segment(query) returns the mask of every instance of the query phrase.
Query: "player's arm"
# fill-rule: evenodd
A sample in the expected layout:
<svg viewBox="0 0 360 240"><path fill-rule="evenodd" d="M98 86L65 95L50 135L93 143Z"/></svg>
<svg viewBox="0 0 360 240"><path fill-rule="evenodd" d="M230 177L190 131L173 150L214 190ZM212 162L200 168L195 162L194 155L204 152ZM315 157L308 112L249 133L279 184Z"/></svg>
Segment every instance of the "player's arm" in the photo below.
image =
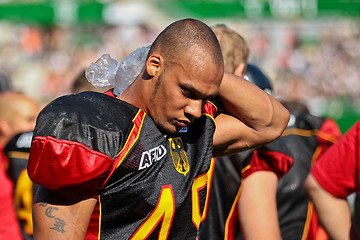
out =
<svg viewBox="0 0 360 240"><path fill-rule="evenodd" d="M97 200L94 198L86 198L73 192L62 190L50 191L45 188L40 186L35 198L33 208L34 239L42 240L46 240L50 239L54 240L65 239L74 239L72 240L84 239L90 219L92 213Z"/></svg>
<svg viewBox="0 0 360 240"><path fill-rule="evenodd" d="M333 196L322 188L318 183L311 173L310 173L307 178L304 185L305 189L313 203L316 211L318 215L320 223L324 228L328 234L331 239L336 240L343 240L350 239L351 219L351 214L347 199L337 198Z"/></svg>
<svg viewBox="0 0 360 240"><path fill-rule="evenodd" d="M216 117L217 126L214 134L214 138L213 142L214 146L214 156L218 156L226 154L230 154L265 144L274 140L280 136L286 127L289 119L289 113L278 100L260 89L255 85L244 79L231 74L225 73L219 91L219 97L225 109L229 114L222 113Z"/></svg>
<svg viewBox="0 0 360 240"><path fill-rule="evenodd" d="M278 220L276 201L276 191L278 180L276 174L270 171L260 171L252 174L243 180L242 183L241 195L238 202L238 209L241 229L244 237L244 239L251 240L263 239L280 240L281 238Z"/></svg>

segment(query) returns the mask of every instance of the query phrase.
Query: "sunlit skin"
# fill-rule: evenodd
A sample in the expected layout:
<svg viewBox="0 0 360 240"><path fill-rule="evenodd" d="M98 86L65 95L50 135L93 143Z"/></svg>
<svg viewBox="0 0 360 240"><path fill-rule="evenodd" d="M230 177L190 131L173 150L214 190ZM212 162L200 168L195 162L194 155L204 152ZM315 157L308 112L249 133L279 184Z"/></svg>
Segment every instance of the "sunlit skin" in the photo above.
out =
<svg viewBox="0 0 360 240"><path fill-rule="evenodd" d="M182 128L187 126L197 118L201 116L202 110L208 98L217 95L219 90L223 74L223 66L217 66L211 61L209 56L205 54L199 49L192 48L173 62L170 67L166 66L164 60L161 55L155 53L149 57L146 66L146 71L143 75L146 80L137 79L133 85L122 95L122 99L144 110L154 121L160 130L169 133L176 133ZM134 91L138 86L142 91Z"/></svg>
<svg viewBox="0 0 360 240"><path fill-rule="evenodd" d="M23 94L11 91L1 93L0 98L0 143L5 144L14 136L19 133L24 132L32 131L35 127L36 121L37 116L40 109L38 103L33 99Z"/></svg>
<svg viewBox="0 0 360 240"><path fill-rule="evenodd" d="M38 106L35 102L29 101L24 101L21 106L17 111L17 115L14 118L13 128L16 133L32 131L34 129L36 122L36 118L39 111L39 107Z"/></svg>

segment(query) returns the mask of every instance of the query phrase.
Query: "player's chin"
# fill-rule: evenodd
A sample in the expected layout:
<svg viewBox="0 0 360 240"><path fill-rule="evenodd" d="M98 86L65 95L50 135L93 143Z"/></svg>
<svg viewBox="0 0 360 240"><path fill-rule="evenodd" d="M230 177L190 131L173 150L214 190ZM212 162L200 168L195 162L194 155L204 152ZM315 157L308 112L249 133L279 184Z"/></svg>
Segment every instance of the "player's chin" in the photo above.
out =
<svg viewBox="0 0 360 240"><path fill-rule="evenodd" d="M181 127L175 126L171 127L173 128L169 128L168 132L171 134L175 134L179 132L181 129Z"/></svg>
<svg viewBox="0 0 360 240"><path fill-rule="evenodd" d="M163 124L159 126L158 124L158 128L163 132L169 134L175 134L179 132L181 128L182 127L173 124L167 123L169 124Z"/></svg>

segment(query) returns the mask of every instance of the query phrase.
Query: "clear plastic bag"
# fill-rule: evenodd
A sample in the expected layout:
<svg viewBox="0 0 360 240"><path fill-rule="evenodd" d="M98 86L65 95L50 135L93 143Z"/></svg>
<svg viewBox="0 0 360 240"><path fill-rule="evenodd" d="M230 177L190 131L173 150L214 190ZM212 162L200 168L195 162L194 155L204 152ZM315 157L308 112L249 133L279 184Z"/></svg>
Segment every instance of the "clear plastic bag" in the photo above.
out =
<svg viewBox="0 0 360 240"><path fill-rule="evenodd" d="M145 65L147 56L151 45L146 46L138 48L133 52L128 55L120 64L115 76L114 87L114 92L116 95L120 95L127 87L131 85L138 76L142 70Z"/></svg>
<svg viewBox="0 0 360 240"><path fill-rule="evenodd" d="M90 67L86 69L85 74L85 76L90 83L95 87L100 90L110 87L113 83L118 67L117 68L118 62L114 59L108 54L104 54L94 63L92 63Z"/></svg>
<svg viewBox="0 0 360 240"><path fill-rule="evenodd" d="M148 53L151 46L152 45L148 45L137 49L131 53L120 63L119 67L117 67L117 61L108 54L103 55L94 63L86 70L85 75L89 82L93 85L98 89L104 89L112 85L114 88L114 93L119 96L122 92L132 84L138 76L142 70L145 64Z"/></svg>

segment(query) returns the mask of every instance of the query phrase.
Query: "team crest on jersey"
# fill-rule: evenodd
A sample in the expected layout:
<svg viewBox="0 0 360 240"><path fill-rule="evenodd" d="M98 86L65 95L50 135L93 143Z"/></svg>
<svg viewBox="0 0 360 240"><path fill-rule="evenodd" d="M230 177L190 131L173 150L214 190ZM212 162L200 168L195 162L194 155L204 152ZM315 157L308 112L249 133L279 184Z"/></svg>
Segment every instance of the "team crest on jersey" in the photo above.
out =
<svg viewBox="0 0 360 240"><path fill-rule="evenodd" d="M187 156L184 149L182 141L180 137L175 137L177 138L171 138L169 139L170 145L170 150L174 165L175 169L180 173L184 175L186 175L190 168Z"/></svg>
<svg viewBox="0 0 360 240"><path fill-rule="evenodd" d="M139 170L144 169L151 166L154 162L158 161L164 157L166 153L167 152L165 147L163 145L159 145L161 146L156 147L142 153L141 161L140 162L139 166Z"/></svg>

